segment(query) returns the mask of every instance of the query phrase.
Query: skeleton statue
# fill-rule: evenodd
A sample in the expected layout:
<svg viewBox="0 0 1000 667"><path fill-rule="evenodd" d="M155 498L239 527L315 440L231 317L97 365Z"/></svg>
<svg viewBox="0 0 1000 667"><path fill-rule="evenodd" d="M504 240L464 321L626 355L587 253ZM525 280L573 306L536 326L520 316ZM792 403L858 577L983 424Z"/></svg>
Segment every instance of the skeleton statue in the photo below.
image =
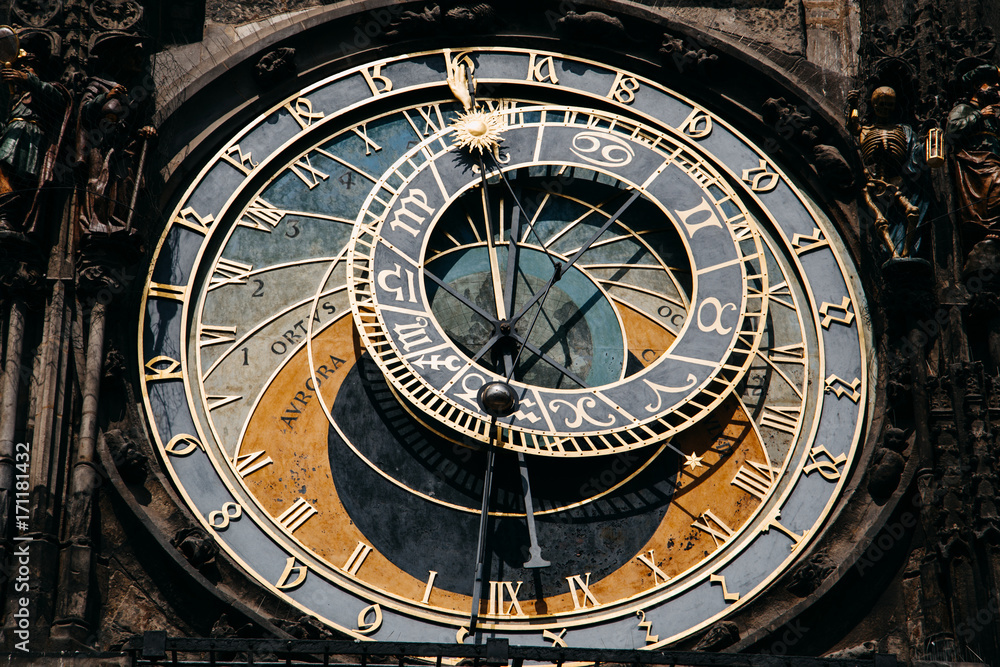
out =
<svg viewBox="0 0 1000 667"><path fill-rule="evenodd" d="M890 87L884 86L876 89L871 96L871 104L876 120L872 125L862 125L857 105L858 99L857 91L849 95L850 111L848 126L860 146L866 178L864 193L866 204L875 216L875 227L892 258L908 257L914 249L916 230L926 208L917 199L916 193L912 192L912 184L920 170L918 144L914 131L909 125L891 122L896 106L896 92ZM903 224L890 225L890 217L895 208L903 217Z"/></svg>

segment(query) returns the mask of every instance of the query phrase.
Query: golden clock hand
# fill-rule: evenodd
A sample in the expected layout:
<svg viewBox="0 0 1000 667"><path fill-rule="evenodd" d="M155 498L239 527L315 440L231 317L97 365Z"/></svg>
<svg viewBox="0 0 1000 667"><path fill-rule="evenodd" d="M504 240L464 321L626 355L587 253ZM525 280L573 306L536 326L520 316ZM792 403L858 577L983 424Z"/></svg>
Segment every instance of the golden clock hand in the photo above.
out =
<svg viewBox="0 0 1000 667"><path fill-rule="evenodd" d="M497 312L497 319L501 322L505 320L508 314L504 305L504 298L499 281L499 271L494 250L492 228L492 211L488 194L488 183L486 169L482 154L480 154L479 159L484 216L484 221L486 229L487 247L491 280ZM498 228L502 239L502 228Z"/></svg>
<svg viewBox="0 0 1000 667"><path fill-rule="evenodd" d="M553 275L542 289L534 295L524 307L514 317L510 319L508 324L512 327L534 302L540 299L538 308L525 334L514 361L515 367L527 343L533 329L544 306L544 302L552 287L579 258L592 246L605 231L621 217L624 213L641 195L641 191L636 190L632 195L601 227L565 264L556 266ZM513 372L513 366L508 372Z"/></svg>

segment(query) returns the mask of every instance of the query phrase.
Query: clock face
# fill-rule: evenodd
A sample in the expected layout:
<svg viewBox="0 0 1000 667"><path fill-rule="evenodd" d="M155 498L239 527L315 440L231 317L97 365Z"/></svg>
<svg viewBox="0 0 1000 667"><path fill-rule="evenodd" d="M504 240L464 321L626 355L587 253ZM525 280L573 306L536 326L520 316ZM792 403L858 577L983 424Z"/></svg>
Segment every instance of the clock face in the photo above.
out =
<svg viewBox="0 0 1000 667"><path fill-rule="evenodd" d="M491 47L457 52L440 50L369 63L314 84L237 130L181 197L158 244L146 286L139 346L148 419L165 467L185 501L223 548L264 587L350 636L406 641L469 641L484 490L491 476L477 631L525 644L625 647L666 645L705 627L762 593L818 535L843 486L863 434L869 384L862 301L834 227L778 167L723 119L648 79L603 64L557 53ZM489 382L506 383L518 400L513 414L495 420L484 412L477 394ZM448 85L459 70L474 75L476 99L465 106Z"/></svg>

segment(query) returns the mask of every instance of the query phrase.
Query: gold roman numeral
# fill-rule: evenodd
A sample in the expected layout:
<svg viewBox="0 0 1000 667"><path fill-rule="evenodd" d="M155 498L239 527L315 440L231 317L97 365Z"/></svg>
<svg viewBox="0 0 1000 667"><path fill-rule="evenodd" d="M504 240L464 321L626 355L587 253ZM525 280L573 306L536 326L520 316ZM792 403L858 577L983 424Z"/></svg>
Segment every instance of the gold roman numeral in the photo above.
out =
<svg viewBox="0 0 1000 667"><path fill-rule="evenodd" d="M234 463L236 470L241 477L244 478L256 471L274 462L269 455L261 460L261 456L265 454L264 450L259 451L239 456L235 459Z"/></svg>
<svg viewBox="0 0 1000 667"><path fill-rule="evenodd" d="M289 532L293 532L303 525L310 518L319 511L303 498L299 497L294 503L277 518L278 522L286 528Z"/></svg>
<svg viewBox="0 0 1000 667"><path fill-rule="evenodd" d="M690 525L708 533L712 538L717 548L727 541L734 533L733 529L713 513L710 509L707 509Z"/></svg>
<svg viewBox="0 0 1000 667"><path fill-rule="evenodd" d="M796 406L790 407L779 407L765 406L760 418L760 426L775 429L790 434L795 432L801 412L801 408Z"/></svg>
<svg viewBox="0 0 1000 667"><path fill-rule="evenodd" d="M350 574L356 576L367 556L372 551L372 547L360 541L359 541L355 549L344 565L341 569Z"/></svg>
<svg viewBox="0 0 1000 667"><path fill-rule="evenodd" d="M249 275L253 269L252 265L231 260L220 257L210 279L210 284L208 289L212 290L225 285L241 285L246 284Z"/></svg>
<svg viewBox="0 0 1000 667"><path fill-rule="evenodd" d="M183 302L186 290L186 286L159 283L151 282L149 288L148 296Z"/></svg>
<svg viewBox="0 0 1000 667"><path fill-rule="evenodd" d="M763 501L773 486L774 480L774 474L779 471L765 464L748 461L746 462L750 467L741 466L730 483Z"/></svg>
<svg viewBox="0 0 1000 667"><path fill-rule="evenodd" d="M599 602L589 588L591 572L586 572L583 576L579 575L574 575L565 578L568 582L575 609L582 609L587 607L588 603L592 606L600 606Z"/></svg>

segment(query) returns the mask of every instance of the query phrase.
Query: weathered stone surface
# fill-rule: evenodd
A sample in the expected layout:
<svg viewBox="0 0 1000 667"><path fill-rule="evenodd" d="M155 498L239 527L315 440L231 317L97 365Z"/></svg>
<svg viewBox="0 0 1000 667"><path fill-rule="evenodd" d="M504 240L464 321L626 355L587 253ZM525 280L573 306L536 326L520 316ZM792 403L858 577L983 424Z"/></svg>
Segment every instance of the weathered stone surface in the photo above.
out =
<svg viewBox="0 0 1000 667"><path fill-rule="evenodd" d="M661 6L668 6L671 15L684 21L726 33L740 35L752 35L754 39L790 54L805 55L806 43L802 27L802 8L799 0L680 0L675 3L654 3Z"/></svg>
<svg viewBox="0 0 1000 667"><path fill-rule="evenodd" d="M263 19L278 14L306 9L324 4L329 4L318 0L255 0L251 2L230 2L226 0L207 0L206 5L206 14L209 19L216 22L230 24L239 24Z"/></svg>

